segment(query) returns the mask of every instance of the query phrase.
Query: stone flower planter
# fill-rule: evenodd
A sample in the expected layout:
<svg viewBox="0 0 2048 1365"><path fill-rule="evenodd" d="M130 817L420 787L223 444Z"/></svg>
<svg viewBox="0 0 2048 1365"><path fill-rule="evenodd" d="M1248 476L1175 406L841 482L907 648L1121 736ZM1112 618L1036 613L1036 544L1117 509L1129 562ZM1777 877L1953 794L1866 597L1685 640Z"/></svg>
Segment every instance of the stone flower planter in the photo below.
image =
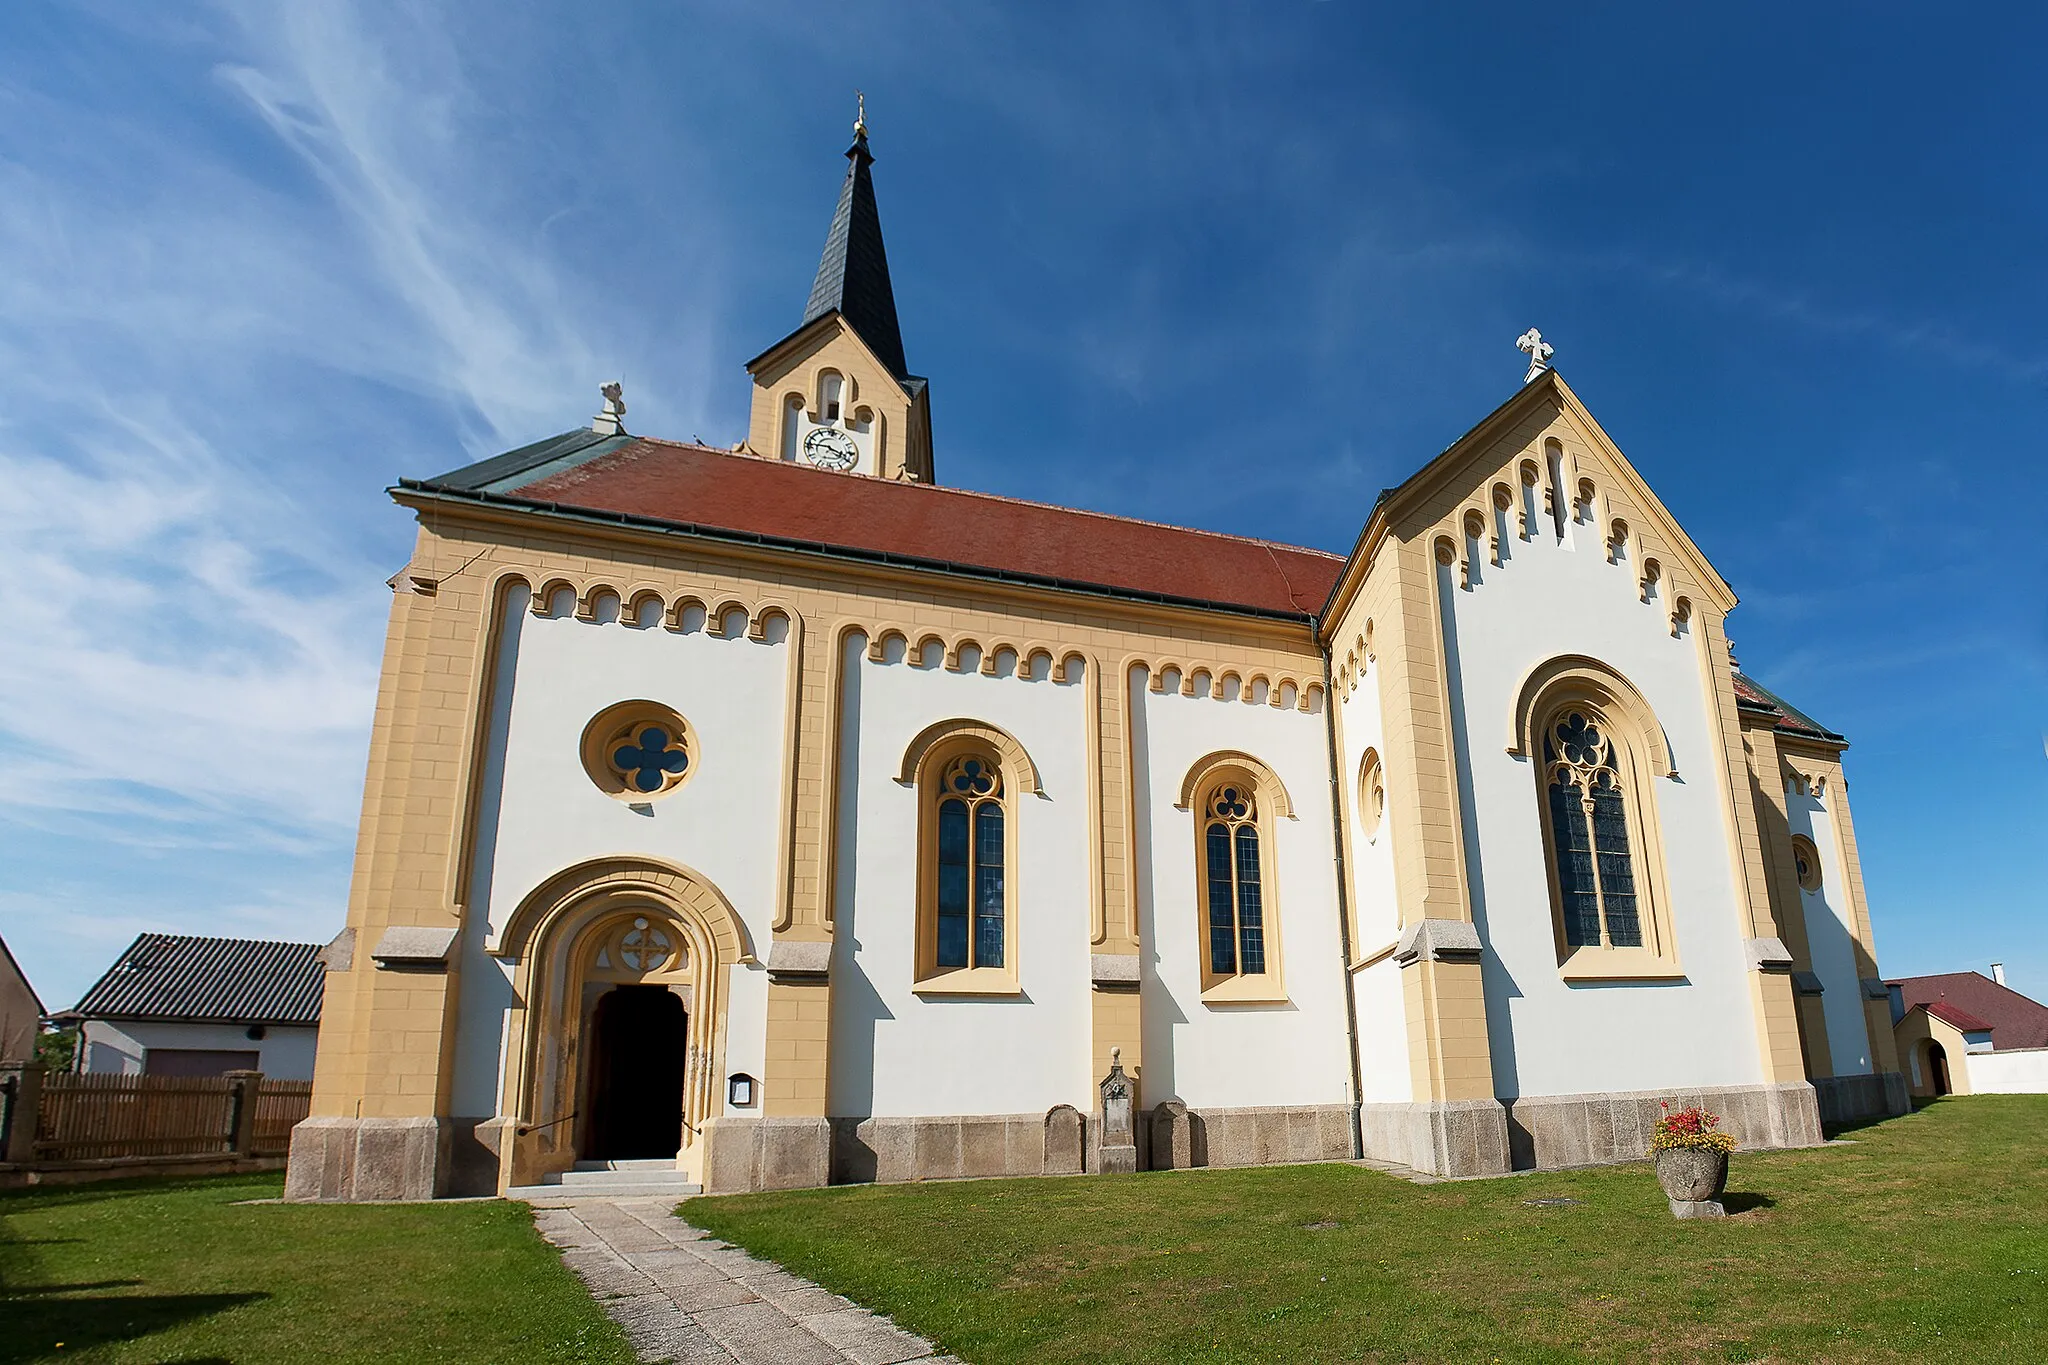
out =
<svg viewBox="0 0 2048 1365"><path fill-rule="evenodd" d="M1673 1215L1679 1218L1724 1216L1725 1210L1718 1201L1726 1186L1729 1156L1726 1152L1703 1148L1676 1148L1657 1151L1654 1158L1658 1179L1670 1202Z"/></svg>

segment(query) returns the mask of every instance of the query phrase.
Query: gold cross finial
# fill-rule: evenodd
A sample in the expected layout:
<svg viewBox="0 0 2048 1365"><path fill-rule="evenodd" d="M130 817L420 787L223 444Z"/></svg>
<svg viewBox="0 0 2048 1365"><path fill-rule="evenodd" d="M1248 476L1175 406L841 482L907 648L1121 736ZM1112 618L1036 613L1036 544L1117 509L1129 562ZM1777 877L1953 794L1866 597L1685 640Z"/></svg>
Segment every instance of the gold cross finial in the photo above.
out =
<svg viewBox="0 0 2048 1365"><path fill-rule="evenodd" d="M868 131L865 122L865 105L864 92L857 90L857 117L854 126L854 132L857 137L864 137Z"/></svg>

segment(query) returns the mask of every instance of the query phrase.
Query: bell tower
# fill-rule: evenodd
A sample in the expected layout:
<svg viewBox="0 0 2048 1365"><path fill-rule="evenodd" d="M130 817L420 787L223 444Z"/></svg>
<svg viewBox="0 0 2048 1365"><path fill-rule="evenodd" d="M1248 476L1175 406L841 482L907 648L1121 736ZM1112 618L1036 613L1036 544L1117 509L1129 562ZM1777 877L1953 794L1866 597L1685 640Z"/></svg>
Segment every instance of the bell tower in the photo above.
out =
<svg viewBox="0 0 2048 1365"><path fill-rule="evenodd" d="M870 170L872 162L862 96L846 172L802 320L797 329L747 364L754 383L748 445L756 455L868 476L929 482L933 479L927 380L908 373Z"/></svg>

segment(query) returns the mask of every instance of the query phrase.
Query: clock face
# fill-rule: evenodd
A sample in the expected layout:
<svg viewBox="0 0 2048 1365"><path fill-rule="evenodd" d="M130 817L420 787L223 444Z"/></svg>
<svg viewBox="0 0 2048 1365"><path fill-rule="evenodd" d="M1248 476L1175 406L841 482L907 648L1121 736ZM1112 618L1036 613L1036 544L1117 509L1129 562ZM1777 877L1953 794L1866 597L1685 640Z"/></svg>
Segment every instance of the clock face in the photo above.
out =
<svg viewBox="0 0 2048 1365"><path fill-rule="evenodd" d="M851 469L859 459L858 449L852 438L844 431L834 428L818 428L810 432L804 439L802 452L804 459L818 467L842 471Z"/></svg>

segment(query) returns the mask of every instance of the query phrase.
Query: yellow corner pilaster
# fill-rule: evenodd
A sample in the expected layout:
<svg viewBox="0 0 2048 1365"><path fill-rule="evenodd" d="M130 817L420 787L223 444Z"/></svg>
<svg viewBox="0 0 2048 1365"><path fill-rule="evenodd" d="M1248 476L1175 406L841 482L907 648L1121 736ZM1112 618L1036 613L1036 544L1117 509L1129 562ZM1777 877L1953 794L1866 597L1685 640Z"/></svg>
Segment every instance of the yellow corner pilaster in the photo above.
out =
<svg viewBox="0 0 2048 1365"><path fill-rule="evenodd" d="M1420 960L1401 969L1407 1019L1413 1098L1418 1101L1490 1099L1494 1094L1481 967L1477 962L1448 962Z"/></svg>

